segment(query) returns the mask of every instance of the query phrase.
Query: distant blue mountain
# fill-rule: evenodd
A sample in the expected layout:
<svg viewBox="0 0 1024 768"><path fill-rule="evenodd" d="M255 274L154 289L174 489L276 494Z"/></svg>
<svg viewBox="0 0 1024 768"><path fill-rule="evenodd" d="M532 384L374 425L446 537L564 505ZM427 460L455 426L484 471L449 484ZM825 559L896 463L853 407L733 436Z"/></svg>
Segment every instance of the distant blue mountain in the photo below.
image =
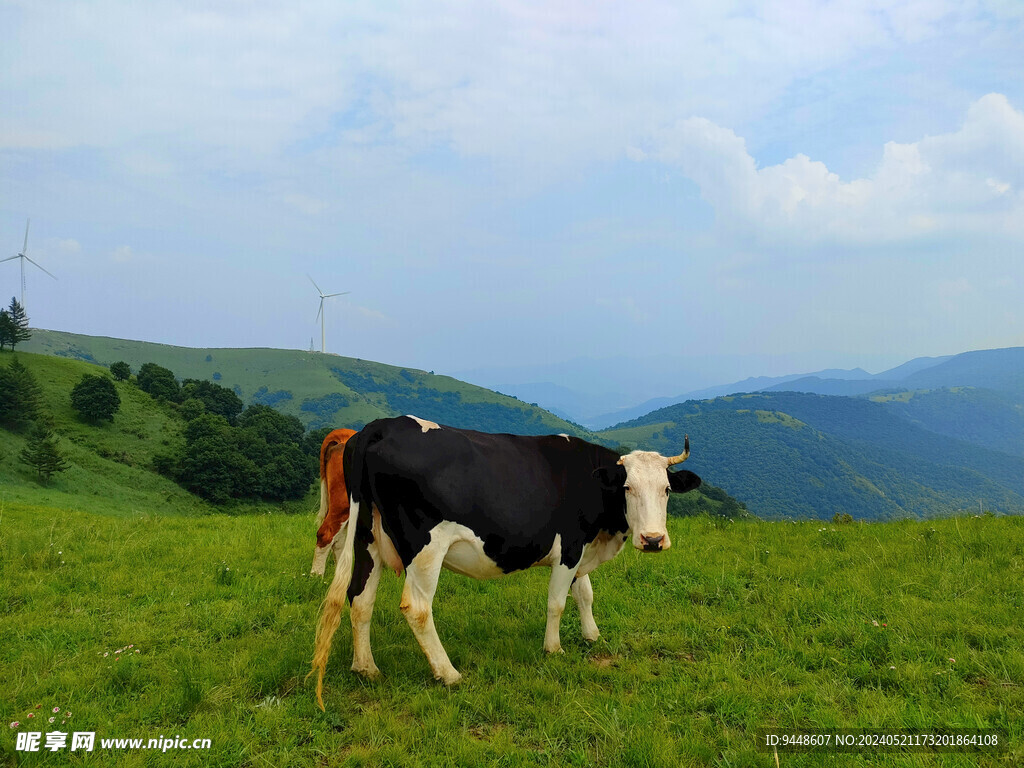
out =
<svg viewBox="0 0 1024 768"><path fill-rule="evenodd" d="M884 390L898 389L913 390L969 386L1004 392L1024 394L1024 347L974 351L941 358L918 358L895 368L865 379L852 381L849 377L829 377L816 374L765 387L757 391L789 391L820 394L853 396Z"/></svg>

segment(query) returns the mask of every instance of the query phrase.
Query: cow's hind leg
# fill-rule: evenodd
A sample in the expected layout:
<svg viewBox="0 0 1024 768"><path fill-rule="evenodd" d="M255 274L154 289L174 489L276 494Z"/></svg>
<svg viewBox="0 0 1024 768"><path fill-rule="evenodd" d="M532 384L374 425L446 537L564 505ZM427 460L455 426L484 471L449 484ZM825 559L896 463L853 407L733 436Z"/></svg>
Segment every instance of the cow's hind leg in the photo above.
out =
<svg viewBox="0 0 1024 768"><path fill-rule="evenodd" d="M572 585L572 593L579 609L583 637L588 641L592 642L597 640L599 636L599 630L593 616L593 589L588 574L576 578Z"/></svg>
<svg viewBox="0 0 1024 768"><path fill-rule="evenodd" d="M416 555L406 569L406 575L400 607L428 660L435 678L449 685L457 683L462 677L451 663L447 654L438 637L432 616L432 604L442 564L450 542L441 537L432 536L431 542Z"/></svg>
<svg viewBox="0 0 1024 768"><path fill-rule="evenodd" d="M351 607L350 615L352 627L353 649L353 659L351 670L372 680L381 674L374 661L370 640L370 631L372 616L381 570L381 559L378 553L376 541L368 545L358 540L355 545L355 561L352 581L348 591Z"/></svg>
<svg viewBox="0 0 1024 768"><path fill-rule="evenodd" d="M556 563L551 569L547 607L547 620L544 644L544 650L549 653L561 652L560 637L560 620L564 611L565 603L576 570L560 563Z"/></svg>

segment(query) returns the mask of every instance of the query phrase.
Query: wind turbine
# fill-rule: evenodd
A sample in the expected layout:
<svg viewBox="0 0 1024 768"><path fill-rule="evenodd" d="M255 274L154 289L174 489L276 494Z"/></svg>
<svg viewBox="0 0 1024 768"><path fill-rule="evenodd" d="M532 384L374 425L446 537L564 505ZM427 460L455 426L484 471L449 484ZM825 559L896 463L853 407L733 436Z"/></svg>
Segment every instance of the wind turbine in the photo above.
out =
<svg viewBox="0 0 1024 768"><path fill-rule="evenodd" d="M25 286L25 276L24 263L26 260L54 279L58 279L54 275L26 255L30 218L26 223L25 237L22 251L16 255L4 259L0 259L0 263L15 259L19 259L21 264L21 303L23 310L25 306L24 298Z"/></svg>
<svg viewBox="0 0 1024 768"><path fill-rule="evenodd" d="M317 318L321 320L322 340L322 347L321 352L325 353L325 322L324 303L325 299L350 293L349 291L339 293L325 294L323 292L308 273L307 276L313 284L320 296L320 303Z"/></svg>

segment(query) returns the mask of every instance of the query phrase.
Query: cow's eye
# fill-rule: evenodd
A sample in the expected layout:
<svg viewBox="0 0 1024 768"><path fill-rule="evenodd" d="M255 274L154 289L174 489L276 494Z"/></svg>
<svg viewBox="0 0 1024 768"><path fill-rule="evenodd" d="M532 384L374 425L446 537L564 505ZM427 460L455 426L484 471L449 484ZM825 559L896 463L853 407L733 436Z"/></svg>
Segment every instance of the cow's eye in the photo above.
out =
<svg viewBox="0 0 1024 768"><path fill-rule="evenodd" d="M631 490L631 486L627 484L625 485L624 486L624 490L629 491Z"/></svg>
<svg viewBox="0 0 1024 768"><path fill-rule="evenodd" d="M667 487L666 486L665 491L666 495L669 495L671 490L671 486Z"/></svg>

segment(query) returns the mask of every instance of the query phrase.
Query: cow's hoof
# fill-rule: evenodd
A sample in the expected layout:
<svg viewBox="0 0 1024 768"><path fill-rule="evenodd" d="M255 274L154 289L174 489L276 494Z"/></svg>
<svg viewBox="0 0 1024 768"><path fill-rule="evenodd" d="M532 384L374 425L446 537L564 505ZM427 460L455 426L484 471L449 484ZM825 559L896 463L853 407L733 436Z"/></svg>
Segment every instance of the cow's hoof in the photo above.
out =
<svg viewBox="0 0 1024 768"><path fill-rule="evenodd" d="M546 653L551 654L560 653L564 653L564 651L560 644L558 644L551 647L545 646L544 649Z"/></svg>
<svg viewBox="0 0 1024 768"><path fill-rule="evenodd" d="M588 632L584 632L583 636L585 640L592 643L598 640L600 636L599 630L594 629L592 633Z"/></svg>
<svg viewBox="0 0 1024 768"><path fill-rule="evenodd" d="M358 667L354 665L351 667L352 671L369 680L378 680L382 674L375 664L367 667Z"/></svg>
<svg viewBox="0 0 1024 768"><path fill-rule="evenodd" d="M434 677L446 686L453 686L458 684L462 679L462 675L456 670L453 669L449 672L440 673Z"/></svg>

